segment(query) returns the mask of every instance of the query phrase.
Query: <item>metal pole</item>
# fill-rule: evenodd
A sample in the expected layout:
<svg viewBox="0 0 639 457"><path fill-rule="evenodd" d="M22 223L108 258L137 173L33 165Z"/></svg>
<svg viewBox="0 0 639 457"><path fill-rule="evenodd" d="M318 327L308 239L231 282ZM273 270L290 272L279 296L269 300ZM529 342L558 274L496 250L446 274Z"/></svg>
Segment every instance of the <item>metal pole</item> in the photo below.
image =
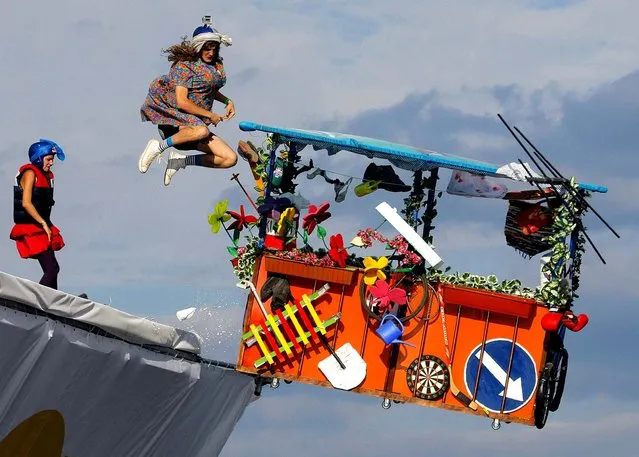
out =
<svg viewBox="0 0 639 457"><path fill-rule="evenodd" d="M422 238L427 242L432 241L431 230L434 229L432 222L437 214L435 209L436 203L436 185L438 178L438 172L439 168L435 168L430 171L430 175L422 189L427 186L428 190L425 213L422 218L424 224Z"/></svg>
<svg viewBox="0 0 639 457"><path fill-rule="evenodd" d="M528 138L515 126L514 128L531 147L538 157L547 165L550 170L556 174L559 178L565 179L563 175L549 162ZM599 214L581 194L573 189L569 186L565 186L568 190L570 192L587 206L612 232L618 239L620 236Z"/></svg>

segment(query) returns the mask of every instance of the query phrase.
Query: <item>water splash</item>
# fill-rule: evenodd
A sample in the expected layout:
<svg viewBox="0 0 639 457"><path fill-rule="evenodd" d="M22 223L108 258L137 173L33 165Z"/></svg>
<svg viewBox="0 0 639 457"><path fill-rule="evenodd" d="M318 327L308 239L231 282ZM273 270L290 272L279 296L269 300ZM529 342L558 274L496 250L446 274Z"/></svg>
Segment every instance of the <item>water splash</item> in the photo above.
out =
<svg viewBox="0 0 639 457"><path fill-rule="evenodd" d="M210 296L196 296L196 302L189 307L177 312L189 316L180 321L176 314L170 325L195 333L200 337L202 349L200 354L204 357L235 363L239 347L244 313L246 292L238 291L240 293L228 294L216 293L214 298Z"/></svg>

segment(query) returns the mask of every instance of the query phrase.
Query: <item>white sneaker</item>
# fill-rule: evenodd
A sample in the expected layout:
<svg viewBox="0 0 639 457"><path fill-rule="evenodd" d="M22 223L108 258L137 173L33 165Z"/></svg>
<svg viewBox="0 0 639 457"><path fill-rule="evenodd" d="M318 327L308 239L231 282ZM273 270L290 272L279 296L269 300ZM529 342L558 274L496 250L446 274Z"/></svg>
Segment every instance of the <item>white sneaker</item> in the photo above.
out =
<svg viewBox="0 0 639 457"><path fill-rule="evenodd" d="M166 186L170 185L171 180L174 174L180 169L185 168L186 164L185 161L186 155L180 154L175 151L171 151L169 157L167 165L164 176L164 185Z"/></svg>
<svg viewBox="0 0 639 457"><path fill-rule="evenodd" d="M155 139L151 139L147 144L144 150L140 156L138 166L140 172L145 173L156 158L161 154L159 141Z"/></svg>

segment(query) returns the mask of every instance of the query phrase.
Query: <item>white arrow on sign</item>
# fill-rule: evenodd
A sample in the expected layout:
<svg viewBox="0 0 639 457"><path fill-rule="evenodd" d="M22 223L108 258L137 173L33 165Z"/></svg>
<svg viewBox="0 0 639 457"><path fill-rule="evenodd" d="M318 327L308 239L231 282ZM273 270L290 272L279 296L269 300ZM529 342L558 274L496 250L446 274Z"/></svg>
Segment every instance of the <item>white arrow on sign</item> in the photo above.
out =
<svg viewBox="0 0 639 457"><path fill-rule="evenodd" d="M500 382L502 386L506 386L507 373L502 368L490 355L486 350L483 356L482 363L496 379ZM518 401L523 401L523 391L521 378L514 380L511 377L508 381L508 390L505 397ZM474 355L479 359L481 350ZM504 394L504 390L498 395L503 396Z"/></svg>

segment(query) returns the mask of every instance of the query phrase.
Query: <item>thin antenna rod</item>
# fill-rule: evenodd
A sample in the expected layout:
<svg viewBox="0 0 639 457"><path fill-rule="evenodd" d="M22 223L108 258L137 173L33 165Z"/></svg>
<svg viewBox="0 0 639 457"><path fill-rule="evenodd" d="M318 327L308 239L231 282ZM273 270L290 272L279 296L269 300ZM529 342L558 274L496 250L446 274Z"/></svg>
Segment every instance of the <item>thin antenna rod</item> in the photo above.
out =
<svg viewBox="0 0 639 457"><path fill-rule="evenodd" d="M559 198L564 206L568 211L573 219L576 223L604 265L607 263L595 245L586 232L581 220L581 219L576 217L576 216L568 205L563 199L564 198L559 197ZM519 162L524 169L526 171L532 176L531 172L530 172L521 159L518 159ZM536 187L542 192L543 192L539 183L535 182ZM548 198L546 195L546 201L549 207L551 206ZM551 184L554 192L558 193L557 189Z"/></svg>
<svg viewBox="0 0 639 457"><path fill-rule="evenodd" d="M581 194L577 192L569 186L566 186L567 189L581 200L606 226L618 239L620 236L604 219L592 206ZM552 165L526 136L514 125L514 128L524 139L533 149L536 154L540 159L546 163L549 168L555 172L558 177L565 179L563 175Z"/></svg>
<svg viewBox="0 0 639 457"><path fill-rule="evenodd" d="M605 260L600 253L586 232L585 228L580 218L576 217L555 186L551 182L549 185L560 199L562 203L576 223L602 262L602 263L606 264ZM545 178L549 178L548 177L541 167L538 166L532 155L521 141L515 134L503 117L498 113L499 118L529 157L537 167ZM530 173L525 166L524 169ZM540 186L537 184L538 188L541 190Z"/></svg>

